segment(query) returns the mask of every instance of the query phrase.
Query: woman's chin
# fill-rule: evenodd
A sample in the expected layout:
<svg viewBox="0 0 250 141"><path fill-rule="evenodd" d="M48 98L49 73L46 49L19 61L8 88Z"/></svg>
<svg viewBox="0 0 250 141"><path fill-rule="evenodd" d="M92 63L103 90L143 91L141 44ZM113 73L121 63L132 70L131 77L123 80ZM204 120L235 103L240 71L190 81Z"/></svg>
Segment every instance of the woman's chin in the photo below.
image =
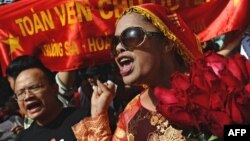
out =
<svg viewBox="0 0 250 141"><path fill-rule="evenodd" d="M138 84L137 80L139 80L138 77L137 77L133 75L127 75L129 76L124 76L123 78L123 82L127 85L137 85Z"/></svg>

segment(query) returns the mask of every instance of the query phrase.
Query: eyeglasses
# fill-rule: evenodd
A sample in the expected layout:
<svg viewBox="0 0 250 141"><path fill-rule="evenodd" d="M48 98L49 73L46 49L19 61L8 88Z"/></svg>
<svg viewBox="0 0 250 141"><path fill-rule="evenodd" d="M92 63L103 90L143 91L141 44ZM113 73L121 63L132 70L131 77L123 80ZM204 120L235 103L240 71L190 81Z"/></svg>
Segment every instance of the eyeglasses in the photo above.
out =
<svg viewBox="0 0 250 141"><path fill-rule="evenodd" d="M113 56L114 57L118 55L116 48L119 43L121 43L122 46L128 50L131 50L142 45L145 41L147 37L150 37L156 35L164 35L160 32L156 32L146 31L142 28L140 27L129 27L122 32L120 36L114 36L112 41L111 48L111 52Z"/></svg>
<svg viewBox="0 0 250 141"><path fill-rule="evenodd" d="M34 94L38 93L41 89L42 88L45 86L42 84L35 84L33 85L32 85L28 87L21 89L15 92L15 99L19 101L23 101L25 97L26 91L26 90L30 93Z"/></svg>

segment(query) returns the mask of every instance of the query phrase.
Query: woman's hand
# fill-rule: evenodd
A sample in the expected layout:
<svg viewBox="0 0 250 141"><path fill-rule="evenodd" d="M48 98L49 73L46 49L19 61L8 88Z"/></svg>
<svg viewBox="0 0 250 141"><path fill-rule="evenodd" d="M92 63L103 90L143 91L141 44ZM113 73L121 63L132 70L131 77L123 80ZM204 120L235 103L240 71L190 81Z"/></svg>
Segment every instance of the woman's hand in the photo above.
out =
<svg viewBox="0 0 250 141"><path fill-rule="evenodd" d="M112 81L108 80L107 82L103 83L101 83L98 79L97 82L97 86L93 86L93 91L91 101L91 116L93 117L97 116L102 113L105 112L107 112L110 104L115 96L116 88L116 86Z"/></svg>

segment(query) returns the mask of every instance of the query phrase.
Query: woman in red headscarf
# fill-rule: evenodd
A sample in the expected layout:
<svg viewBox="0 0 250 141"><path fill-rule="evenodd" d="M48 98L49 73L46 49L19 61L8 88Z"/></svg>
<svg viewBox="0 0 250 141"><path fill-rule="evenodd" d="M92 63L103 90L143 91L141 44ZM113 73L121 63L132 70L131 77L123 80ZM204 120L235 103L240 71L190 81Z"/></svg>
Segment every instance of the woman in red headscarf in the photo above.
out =
<svg viewBox="0 0 250 141"><path fill-rule="evenodd" d="M150 3L128 8L121 16L118 20L116 27L115 36L112 45L112 54L120 70L124 83L128 85L141 85L145 86L145 90L137 96L129 103L124 111L120 116L116 131L112 137L113 141L126 141L163 140L169 141L173 140L177 141L197 139L211 140L214 134L220 137L222 128L216 128L215 120L217 116L226 124L232 121L226 113L220 114L220 110L223 111L226 106L219 103L227 99L220 94L211 96L211 93L216 91L214 87L219 88L225 84L220 81L219 72L225 68L225 59L221 56L211 53L206 56L208 56L197 61L190 73L190 64L193 64L195 59L202 57L202 53L199 42L196 37L177 14L160 5ZM109 129L107 115L105 111L113 97L114 89L114 85L109 83L102 83L98 82L98 86L95 88L92 99L92 118L85 119L73 127L73 129L78 140L111 140L111 133ZM212 92L207 85L203 85L207 79L212 80L206 83L213 83ZM210 100L217 100L212 105ZM211 109L216 111L210 114ZM196 68L198 73L194 73ZM250 72L246 74L250 77ZM201 79L196 79L198 75ZM202 70L203 66L207 69ZM215 58L214 62L210 61ZM225 87L224 92L227 92Z"/></svg>

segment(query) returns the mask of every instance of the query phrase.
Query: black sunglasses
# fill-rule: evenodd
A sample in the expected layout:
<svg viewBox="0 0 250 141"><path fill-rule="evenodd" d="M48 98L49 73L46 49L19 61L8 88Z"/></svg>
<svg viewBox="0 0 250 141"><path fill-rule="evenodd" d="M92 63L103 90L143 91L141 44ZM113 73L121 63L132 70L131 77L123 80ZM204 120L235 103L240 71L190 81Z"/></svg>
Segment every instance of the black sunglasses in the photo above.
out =
<svg viewBox="0 0 250 141"><path fill-rule="evenodd" d="M111 45L111 52L113 57L117 56L118 54L116 50L117 45L120 43L125 49L130 50L131 50L142 45L145 41L147 37L150 37L156 35L164 35L160 32L156 32L146 31L142 28L140 27L129 27L122 32L120 36L114 36Z"/></svg>

